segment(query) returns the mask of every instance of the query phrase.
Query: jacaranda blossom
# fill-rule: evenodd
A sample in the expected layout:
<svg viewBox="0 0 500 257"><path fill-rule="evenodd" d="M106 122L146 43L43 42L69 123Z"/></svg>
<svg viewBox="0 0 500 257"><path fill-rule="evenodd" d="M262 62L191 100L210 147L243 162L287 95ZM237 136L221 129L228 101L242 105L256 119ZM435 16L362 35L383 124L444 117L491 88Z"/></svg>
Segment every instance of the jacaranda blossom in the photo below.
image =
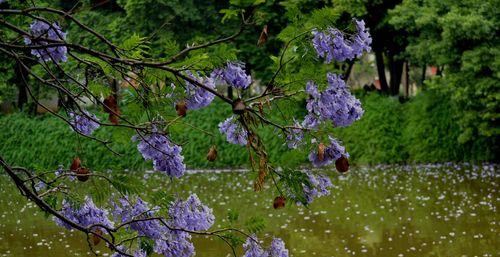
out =
<svg viewBox="0 0 500 257"><path fill-rule="evenodd" d="M133 205L128 198L121 198L118 200L118 204L113 203L114 209L112 213L116 221L122 222L123 223L132 221L136 221L129 224L130 229L137 231L140 236L145 236L149 238L154 240L161 239L164 234L168 232L168 229L158 220L149 218L153 218L159 208L160 207L150 207L148 203L143 201L139 196ZM147 220L138 221L142 219L151 219Z"/></svg>
<svg viewBox="0 0 500 257"><path fill-rule="evenodd" d="M327 120L331 120L335 127L343 127L351 125L355 121L360 119L364 112L358 99L353 96L349 91L344 81L340 76L329 72L327 75L328 88L322 92L319 92L317 85L313 82L308 82L306 86L306 92L311 96L307 101L307 105L306 107L309 113L305 118L302 125L307 128L316 129L321 122Z"/></svg>
<svg viewBox="0 0 500 257"><path fill-rule="evenodd" d="M362 55L364 51L368 52L372 51L370 45L372 41L371 37L367 29L366 29L364 21L359 21L355 20L357 32L354 36L347 38L343 32L335 28L329 28L325 31L319 31L315 29L312 30L313 37L312 42L318 56L324 58L326 63L330 63L334 60L340 61L351 60Z"/></svg>
<svg viewBox="0 0 500 257"><path fill-rule="evenodd" d="M226 138L229 143L241 145L246 145L247 143L247 131L240 125L236 119L235 121L235 116L231 116L223 122L219 123L219 130L221 133L226 135Z"/></svg>
<svg viewBox="0 0 500 257"><path fill-rule="evenodd" d="M113 227L113 222L108 219L108 214L109 214L107 210L98 208L94 203L91 198L87 196L82 204L79 209L76 209L71 206L70 203L63 199L62 208L59 213L67 219L71 221L84 227L87 227L92 225L99 224L109 227ZM71 226L59 218L55 217L54 219L57 225L70 229L71 229Z"/></svg>
<svg viewBox="0 0 500 257"><path fill-rule="evenodd" d="M139 141L137 148L145 160L153 160L153 165L155 170L163 172L169 176L179 178L184 174L186 167L183 161L184 157L181 155L182 147L178 146L171 142L167 136L159 133L154 129L150 135L142 135L144 136L137 135L132 138Z"/></svg>
<svg viewBox="0 0 500 257"><path fill-rule="evenodd" d="M285 248L285 244L282 239L278 238L273 238L271 245L267 251L269 257L288 257L289 255L289 251Z"/></svg>
<svg viewBox="0 0 500 257"><path fill-rule="evenodd" d="M243 244L243 248L245 252L243 256L244 257L266 257L265 252L259 243L257 237L253 236L247 238L245 243Z"/></svg>
<svg viewBox="0 0 500 257"><path fill-rule="evenodd" d="M187 108L191 110L198 109L208 106L214 99L215 95L207 90L192 83L186 80L186 102ZM208 77L195 75L187 70L187 75L192 79L209 88L215 89L215 83L214 79Z"/></svg>
<svg viewBox="0 0 500 257"><path fill-rule="evenodd" d="M190 240L191 239L191 235L185 232L180 232L176 233L168 233L161 239L155 241L154 251L157 253L162 255L166 257L190 257L194 255L195 251L194 246Z"/></svg>
<svg viewBox="0 0 500 257"><path fill-rule="evenodd" d="M132 253L128 253L127 249L123 246L118 246L117 248L121 251L130 254L134 257L147 257L147 256L146 252L141 249L139 249L135 251ZM117 252L110 256L113 257L126 257L126 255L121 254Z"/></svg>
<svg viewBox="0 0 500 257"><path fill-rule="evenodd" d="M215 79L218 84L223 84L237 88L244 89L248 88L252 82L251 76L246 74L244 68L244 64L239 62L227 62L226 68L216 69L212 72L211 77Z"/></svg>
<svg viewBox="0 0 500 257"><path fill-rule="evenodd" d="M100 127L99 123L99 119L93 114L83 110L83 114L79 114L74 112L70 112L69 115L70 118L69 121L72 126L72 129L82 134L86 135L90 135L94 132L93 131Z"/></svg>
<svg viewBox="0 0 500 257"><path fill-rule="evenodd" d="M325 175L321 174L316 176L310 173L308 173L308 177L309 185L303 185L303 191L306 198L307 205L308 204L309 204L316 198L321 196L325 196L330 194L330 192L328 188L333 186L329 177Z"/></svg>
<svg viewBox="0 0 500 257"><path fill-rule="evenodd" d="M270 247L265 251L259 243L258 244L258 240L255 235L251 235L246 241L243 246L245 252L243 257L288 257L289 253L285 246L283 240L279 238L273 238Z"/></svg>
<svg viewBox="0 0 500 257"><path fill-rule="evenodd" d="M44 21L36 20L30 26L30 37L25 37L24 40L25 44L29 46L41 46L55 43L47 41L47 39L51 40L60 41L64 41L66 38L66 33L62 31L58 24L56 23L51 24L51 25ZM67 46L53 46L55 47L36 48L31 50L31 54L37 57L42 61L67 62Z"/></svg>
<svg viewBox="0 0 500 257"><path fill-rule="evenodd" d="M318 150L316 149L310 152L309 157L309 159L313 165L313 166L318 167L328 165L334 162L339 158L342 156L349 157L349 154L345 151L345 147L342 146L338 140L330 136L329 135L330 144L327 146L325 148L322 161L321 159L320 159L318 154Z"/></svg>
<svg viewBox="0 0 500 257"><path fill-rule="evenodd" d="M296 121L294 119L294 124L293 128L288 128L286 134L286 140L288 148L292 149L296 149L301 144L304 137L304 133L302 128L300 124Z"/></svg>
<svg viewBox="0 0 500 257"><path fill-rule="evenodd" d="M170 216L169 224L174 228L179 228L188 230L197 231L207 230L214 224L215 218L212 209L207 206L202 204L196 194L192 194L185 201L177 200L169 209L169 218Z"/></svg>

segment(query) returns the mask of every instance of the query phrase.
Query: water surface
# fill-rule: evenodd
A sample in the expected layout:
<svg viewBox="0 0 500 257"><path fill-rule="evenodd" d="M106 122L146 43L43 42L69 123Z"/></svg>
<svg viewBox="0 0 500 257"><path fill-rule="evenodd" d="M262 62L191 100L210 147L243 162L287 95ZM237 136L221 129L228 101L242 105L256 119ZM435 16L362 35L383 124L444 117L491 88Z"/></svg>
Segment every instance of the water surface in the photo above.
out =
<svg viewBox="0 0 500 257"><path fill-rule="evenodd" d="M251 217L263 217L267 226L259 235L267 244L273 235L283 238L293 257L313 256L324 257L364 256L391 257L451 256L455 257L500 256L499 217L497 210L500 199L498 193L500 175L498 166L485 164L480 166L444 164L440 165L399 166L383 166L353 169L350 173L341 176L332 171L331 176L334 186L330 196L317 199L308 208L292 205L280 210L273 210L272 202L277 193L268 185L264 192L255 193L252 189L252 173L191 174L178 181L171 181L163 176L155 174L147 174L145 180L147 194L159 191L178 192L184 196L190 193L197 193L201 200L213 208L217 218L215 228L227 226L227 210L237 211L240 216L238 220L241 226ZM72 232L58 227L32 204L25 200L5 176L0 176L0 256L33 257L94 256L89 249L84 235L78 232ZM230 250L221 240L208 237L193 237L198 256L211 257L229 256ZM103 257L110 255L102 245L96 248ZM138 173L130 173L135 176L144 176Z"/></svg>

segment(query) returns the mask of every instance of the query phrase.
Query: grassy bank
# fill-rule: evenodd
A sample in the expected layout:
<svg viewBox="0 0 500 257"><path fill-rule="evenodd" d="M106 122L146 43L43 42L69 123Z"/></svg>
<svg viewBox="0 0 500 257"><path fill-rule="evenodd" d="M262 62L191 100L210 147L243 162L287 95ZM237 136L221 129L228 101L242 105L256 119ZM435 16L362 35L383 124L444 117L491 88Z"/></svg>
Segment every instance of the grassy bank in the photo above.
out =
<svg viewBox="0 0 500 257"><path fill-rule="evenodd" d="M396 99L380 96L375 93L360 96L366 111L363 118L349 128L333 129L333 134L342 140L350 153L352 162L359 164L418 162L475 161L494 161L494 151L492 142L479 140L469 145L459 144L458 137L460 130L454 119L459 114L445 97L432 91L425 91L403 105ZM82 157L87 166L97 169L148 169L152 165L145 162L137 151L135 143L130 140L134 132L124 129L99 128L95 135L100 138L109 138L114 142L111 147L124 155L120 157L109 152L102 144L79 137L71 131L67 124L51 116L30 117L24 114L19 113L0 117L0 152L5 159L12 164L44 169L57 167L60 163L67 166L73 156L78 155ZM248 155L244 148L225 143L225 139L218 131L217 124L230 115L229 108L220 108L220 103L214 103L211 107L191 113L184 119L185 123L197 125L198 130L186 125L175 126L171 132L177 142L182 143L186 164L192 168L211 168L245 166L248 162ZM271 128L264 131L263 135L273 162L278 164L307 163L306 153L287 150L282 141ZM217 145L219 156L215 163L210 163L205 160L206 153L211 145ZM200 133L199 128L209 133Z"/></svg>

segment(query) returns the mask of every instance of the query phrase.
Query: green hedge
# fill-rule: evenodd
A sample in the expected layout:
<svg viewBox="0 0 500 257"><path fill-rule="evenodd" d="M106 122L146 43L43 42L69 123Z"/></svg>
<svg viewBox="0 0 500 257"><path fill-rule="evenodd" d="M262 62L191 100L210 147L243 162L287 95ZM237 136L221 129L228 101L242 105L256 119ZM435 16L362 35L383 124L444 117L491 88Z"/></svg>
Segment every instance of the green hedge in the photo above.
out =
<svg viewBox="0 0 500 257"><path fill-rule="evenodd" d="M459 111L455 111L448 98L432 89L419 94L411 100L403 104L396 99L372 93L360 96L365 110L363 118L350 127L333 129L332 133L343 141L351 156L351 161L356 164L398 163L407 162L485 161L495 161L494 143L478 140L474 145L463 145L458 142L459 128L455 121ZM121 153L122 157L114 155L101 144L78 136L64 122L47 115L32 117L20 113L0 117L0 154L11 164L43 169L54 168L61 164L68 166L72 158L77 155L82 157L87 166L97 169L144 169L151 168L151 164L144 161L136 149L136 144L130 140L133 132L129 130L105 127L100 128L95 135L100 138L109 138L113 141L112 148ZM230 109L216 101L211 107L190 113L183 121L188 124L195 124L198 128L206 131L213 135L202 133L188 125L177 125L170 131L176 142L182 144L186 164L191 168L241 167L248 165L248 156L246 148L225 143L225 138L218 131L218 124L230 115ZM273 129L267 127L262 135L267 145L271 161L279 165L285 165L307 163L307 154L298 150L290 151L284 145L281 137L277 137ZM216 145L219 153L217 161L213 163L205 161L206 153L211 145Z"/></svg>

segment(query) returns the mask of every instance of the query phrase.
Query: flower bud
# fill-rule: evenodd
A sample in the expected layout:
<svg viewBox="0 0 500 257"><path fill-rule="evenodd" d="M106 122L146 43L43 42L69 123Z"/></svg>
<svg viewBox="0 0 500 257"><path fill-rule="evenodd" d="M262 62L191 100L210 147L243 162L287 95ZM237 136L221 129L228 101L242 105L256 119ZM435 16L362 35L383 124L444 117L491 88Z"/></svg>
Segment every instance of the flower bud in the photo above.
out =
<svg viewBox="0 0 500 257"><path fill-rule="evenodd" d="M208 152L207 156L207 160L211 162L215 161L217 157L217 151L215 145L211 146Z"/></svg>
<svg viewBox="0 0 500 257"><path fill-rule="evenodd" d="M343 173L347 172L349 169L349 164L348 159L344 156L342 156L336 160L335 163L336 168L338 172Z"/></svg>

